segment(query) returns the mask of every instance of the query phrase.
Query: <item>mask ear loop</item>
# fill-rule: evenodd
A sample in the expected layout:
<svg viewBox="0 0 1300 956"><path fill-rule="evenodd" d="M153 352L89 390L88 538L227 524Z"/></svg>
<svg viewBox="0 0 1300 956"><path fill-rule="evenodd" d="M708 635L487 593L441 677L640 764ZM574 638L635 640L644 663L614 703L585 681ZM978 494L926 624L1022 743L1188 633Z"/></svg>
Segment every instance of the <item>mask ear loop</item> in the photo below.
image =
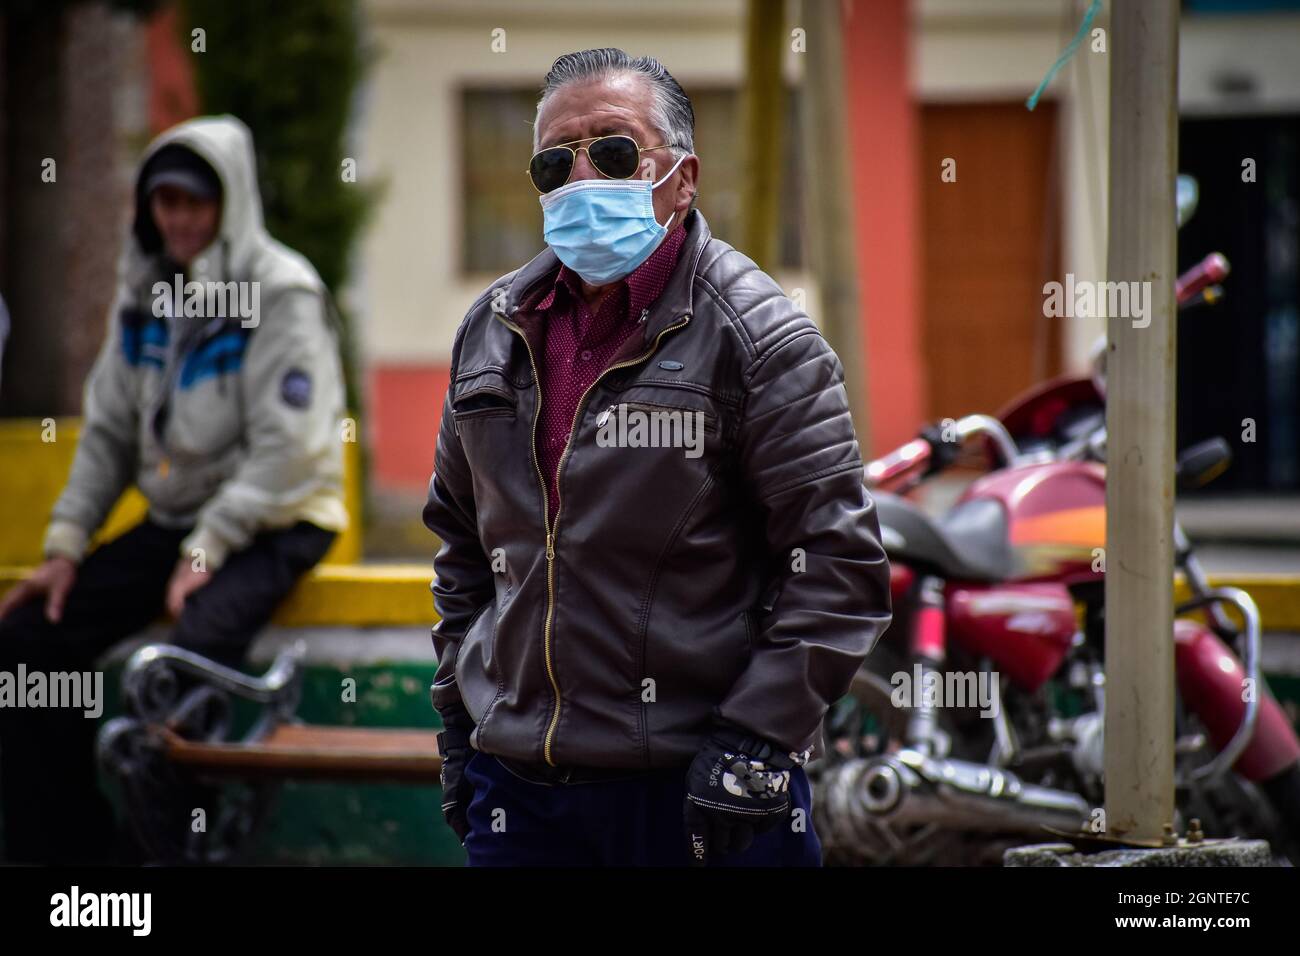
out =
<svg viewBox="0 0 1300 956"><path fill-rule="evenodd" d="M678 160L665 176L651 185L652 192L665 182L674 174L684 160L693 154L688 153L679 158Z"/></svg>
<svg viewBox="0 0 1300 956"><path fill-rule="evenodd" d="M688 153L679 158L678 160L665 176L653 184L650 190L651 196L653 196L653 191L669 179L677 170L685 159L695 154ZM662 226L667 232L670 228L677 211L675 209L670 215L668 222ZM653 201L651 198L651 207L653 210Z"/></svg>

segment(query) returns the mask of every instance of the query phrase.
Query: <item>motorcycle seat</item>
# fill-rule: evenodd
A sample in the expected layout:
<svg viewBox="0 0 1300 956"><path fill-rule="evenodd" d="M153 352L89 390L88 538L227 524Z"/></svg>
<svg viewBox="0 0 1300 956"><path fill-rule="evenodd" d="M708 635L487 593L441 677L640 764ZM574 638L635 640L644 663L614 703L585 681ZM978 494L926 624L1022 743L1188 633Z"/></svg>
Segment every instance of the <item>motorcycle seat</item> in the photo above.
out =
<svg viewBox="0 0 1300 956"><path fill-rule="evenodd" d="M950 580L983 581L1002 581L1012 576L1015 564L1009 537L1007 517L1001 503L991 499L974 499L958 504L935 520L907 499L885 492L874 492L872 496L876 504L884 544L889 557L928 570Z"/></svg>

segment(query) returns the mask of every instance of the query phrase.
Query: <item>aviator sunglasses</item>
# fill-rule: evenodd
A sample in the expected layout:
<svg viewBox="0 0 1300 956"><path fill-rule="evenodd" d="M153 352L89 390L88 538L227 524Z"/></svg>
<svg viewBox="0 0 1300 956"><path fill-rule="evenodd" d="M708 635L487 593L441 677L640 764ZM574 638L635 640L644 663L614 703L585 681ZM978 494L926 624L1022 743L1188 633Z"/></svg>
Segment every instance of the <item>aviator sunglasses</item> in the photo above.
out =
<svg viewBox="0 0 1300 956"><path fill-rule="evenodd" d="M539 194L546 194L564 185L571 175L579 150L585 150L594 168L603 176L614 179L629 179L637 172L642 152L671 147L676 144L668 143L652 147L640 147L632 137L620 134L588 138L542 149L533 155L527 171L531 181ZM575 146L585 142L587 146Z"/></svg>

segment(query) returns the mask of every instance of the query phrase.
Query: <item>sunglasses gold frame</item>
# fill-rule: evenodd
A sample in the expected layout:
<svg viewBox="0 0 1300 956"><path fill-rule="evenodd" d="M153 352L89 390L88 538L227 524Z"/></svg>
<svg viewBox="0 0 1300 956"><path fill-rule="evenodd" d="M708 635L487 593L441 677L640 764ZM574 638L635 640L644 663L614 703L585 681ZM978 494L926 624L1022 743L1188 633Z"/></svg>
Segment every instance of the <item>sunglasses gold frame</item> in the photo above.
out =
<svg viewBox="0 0 1300 956"><path fill-rule="evenodd" d="M640 167L640 154L647 151L675 147L675 143L667 143L651 147L641 147L634 137L627 134L606 134L601 136L591 137L554 145L538 150L530 157L530 161L525 173L539 195L548 194L537 188L532 176L531 163L539 154L558 148L565 148L573 155L569 172L570 178L576 165L578 151L586 151L592 166L601 177L612 179L632 179ZM638 161L632 173L625 177L614 177L604 173L591 159L589 146L597 140L619 138L630 140L638 149ZM554 188L558 189L569 183L567 176L565 182ZM578 143L587 143L588 145L575 147Z"/></svg>

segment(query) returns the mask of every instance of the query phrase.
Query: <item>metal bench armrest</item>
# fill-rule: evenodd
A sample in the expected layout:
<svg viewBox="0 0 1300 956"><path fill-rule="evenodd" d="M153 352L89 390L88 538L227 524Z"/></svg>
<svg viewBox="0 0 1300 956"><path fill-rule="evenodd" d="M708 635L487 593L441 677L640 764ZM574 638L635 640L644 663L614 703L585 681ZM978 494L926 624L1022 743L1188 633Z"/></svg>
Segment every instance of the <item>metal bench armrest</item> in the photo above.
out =
<svg viewBox="0 0 1300 956"><path fill-rule="evenodd" d="M277 656L268 670L260 677L251 677L184 648L167 644L150 644L136 650L126 662L122 680L123 695L130 710L138 717L149 723L166 723L180 701L180 682L176 675L183 674L196 679L202 685L264 705L267 710L259 724L287 721L293 718L300 696L302 677L301 660L305 652L305 643L300 640Z"/></svg>

